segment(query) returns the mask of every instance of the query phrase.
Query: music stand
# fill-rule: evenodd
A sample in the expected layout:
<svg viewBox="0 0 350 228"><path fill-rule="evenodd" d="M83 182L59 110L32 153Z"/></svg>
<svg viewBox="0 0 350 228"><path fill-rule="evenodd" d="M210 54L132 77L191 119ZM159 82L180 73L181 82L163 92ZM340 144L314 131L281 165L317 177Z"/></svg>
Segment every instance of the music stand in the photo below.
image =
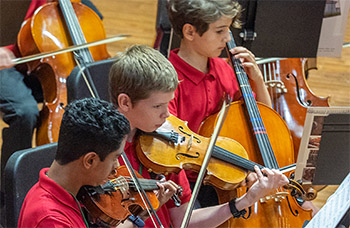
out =
<svg viewBox="0 0 350 228"><path fill-rule="evenodd" d="M246 47L254 53L258 57L287 57L291 58L296 57L316 57L323 18L326 0L319 0L315 1L305 0L285 0L281 1L271 0L238 0L244 9L241 20L243 23L242 29L232 29L237 45Z"/></svg>
<svg viewBox="0 0 350 228"><path fill-rule="evenodd" d="M350 125L350 114L329 114L324 120L321 139L319 152L317 160L317 167L321 168L316 168L315 174L313 182L314 185L339 185L350 171Z"/></svg>
<svg viewBox="0 0 350 228"><path fill-rule="evenodd" d="M303 181L303 184L322 185L339 185L350 171L350 140L350 107L309 107L307 113L305 120L303 133L298 154L297 165L295 173L295 178Z"/></svg>

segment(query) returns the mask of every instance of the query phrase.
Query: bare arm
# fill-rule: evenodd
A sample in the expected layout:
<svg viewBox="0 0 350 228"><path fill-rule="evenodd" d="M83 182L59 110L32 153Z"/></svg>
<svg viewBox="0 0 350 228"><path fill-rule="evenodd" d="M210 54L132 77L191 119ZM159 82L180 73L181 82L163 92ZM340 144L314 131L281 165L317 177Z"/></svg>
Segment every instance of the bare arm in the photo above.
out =
<svg viewBox="0 0 350 228"><path fill-rule="evenodd" d="M257 180L252 186L246 194L236 200L236 207L239 211L250 206L256 202L262 197L263 197L279 187L287 184L289 179L280 172L276 170L264 169L263 171L266 175L265 177L257 166L255 167L255 171L257 175ZM205 208L198 209L193 211L188 227L215 227L221 224L227 220L232 217L228 203L219 205ZM178 208L174 208L170 209L170 213L173 225L174 228L180 227L187 207L189 203L187 203Z"/></svg>

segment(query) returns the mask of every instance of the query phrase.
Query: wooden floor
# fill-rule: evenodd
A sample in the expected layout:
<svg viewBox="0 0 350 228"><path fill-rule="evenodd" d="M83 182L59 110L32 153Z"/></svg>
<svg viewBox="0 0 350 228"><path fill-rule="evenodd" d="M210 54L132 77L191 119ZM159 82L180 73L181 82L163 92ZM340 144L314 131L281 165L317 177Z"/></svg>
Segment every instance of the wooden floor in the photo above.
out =
<svg viewBox="0 0 350 228"><path fill-rule="evenodd" d="M127 34L132 36L125 40L116 43L108 44L108 50L112 56L123 50L127 47L133 44L144 44L152 46L156 35L155 30L157 0L91 0L102 13L104 17L103 23L108 37L119 34ZM307 81L311 90L317 95L325 97L329 96L331 106L350 106L350 48L343 49L341 58L331 58L321 57L317 58L317 70L311 70ZM329 186L324 190L319 192L318 197L314 201L315 205L321 207L326 201L330 194L332 194L337 186ZM348 20L346 36L344 42L350 42L350 16ZM0 120L0 130L6 125Z"/></svg>

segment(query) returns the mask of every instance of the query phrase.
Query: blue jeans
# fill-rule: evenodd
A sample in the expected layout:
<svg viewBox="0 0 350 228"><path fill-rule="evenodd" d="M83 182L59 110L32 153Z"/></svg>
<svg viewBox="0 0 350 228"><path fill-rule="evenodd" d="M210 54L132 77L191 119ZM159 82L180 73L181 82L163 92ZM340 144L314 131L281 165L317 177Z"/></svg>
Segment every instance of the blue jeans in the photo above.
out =
<svg viewBox="0 0 350 228"><path fill-rule="evenodd" d="M10 126L5 128L4 127L2 134L3 142L2 140L1 159L1 175L2 177L5 165L10 156L16 151L23 149L32 147L32 138L34 129L37 125L39 114L37 103L32 94L31 89L27 87L23 80L25 76L14 68L0 70L0 111L3 116L4 122Z"/></svg>

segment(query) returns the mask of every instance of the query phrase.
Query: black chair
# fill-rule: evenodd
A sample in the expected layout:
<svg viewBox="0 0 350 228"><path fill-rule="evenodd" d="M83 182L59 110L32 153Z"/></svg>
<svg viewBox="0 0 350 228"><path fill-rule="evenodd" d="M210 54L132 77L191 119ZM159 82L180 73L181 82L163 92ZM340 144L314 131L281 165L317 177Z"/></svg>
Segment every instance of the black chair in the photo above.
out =
<svg viewBox="0 0 350 228"><path fill-rule="evenodd" d="M50 166L54 159L57 147L57 143L53 143L18 151L12 154L7 163L4 172L4 187L5 205L1 214L2 225L5 227L17 227L18 220L22 204L27 193L30 189L39 179L39 171L43 168Z"/></svg>
<svg viewBox="0 0 350 228"><path fill-rule="evenodd" d="M153 48L159 51L167 58L168 58L169 52L169 45L171 37L171 25L167 12L166 4L167 0L158 0L157 14L156 25L156 38L153 45Z"/></svg>
<svg viewBox="0 0 350 228"><path fill-rule="evenodd" d="M90 89L96 94L97 92L99 97L103 100L109 101L108 84L109 71L115 59L111 58L108 59L87 64L85 66L81 66L81 70L77 65L73 70L67 79L67 99L69 103L77 99L80 99L88 97L92 97ZM84 77L84 73L89 83L93 87L89 88Z"/></svg>

